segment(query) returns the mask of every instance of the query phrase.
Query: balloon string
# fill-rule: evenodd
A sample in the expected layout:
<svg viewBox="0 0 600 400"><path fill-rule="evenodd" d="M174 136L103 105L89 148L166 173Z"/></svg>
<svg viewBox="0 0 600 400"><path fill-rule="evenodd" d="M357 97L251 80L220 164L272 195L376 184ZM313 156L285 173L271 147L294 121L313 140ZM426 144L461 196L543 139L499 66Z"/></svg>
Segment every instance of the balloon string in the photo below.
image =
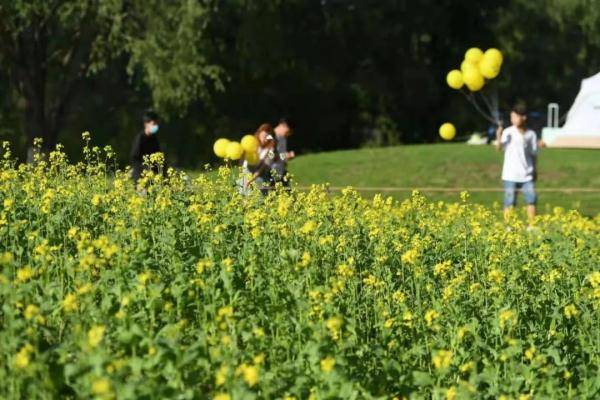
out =
<svg viewBox="0 0 600 400"><path fill-rule="evenodd" d="M492 93L492 100L494 116L496 119L499 125L501 121L500 120L499 104L498 99L498 94L496 89L494 87L494 89Z"/></svg>
<svg viewBox="0 0 600 400"><path fill-rule="evenodd" d="M468 94L463 91L461 91L461 92L480 114L490 122L492 123L496 123L496 121L482 110L480 106L476 101L472 93Z"/></svg>
<svg viewBox="0 0 600 400"><path fill-rule="evenodd" d="M490 96L486 98L489 102L490 111L496 122L496 125L500 126L502 122L501 123L500 117L499 106L497 86L493 84L489 85L490 89Z"/></svg>
<svg viewBox="0 0 600 400"><path fill-rule="evenodd" d="M482 98L491 116L496 124L498 124L498 120L496 111L493 106L491 102L483 93L479 92L480 97Z"/></svg>

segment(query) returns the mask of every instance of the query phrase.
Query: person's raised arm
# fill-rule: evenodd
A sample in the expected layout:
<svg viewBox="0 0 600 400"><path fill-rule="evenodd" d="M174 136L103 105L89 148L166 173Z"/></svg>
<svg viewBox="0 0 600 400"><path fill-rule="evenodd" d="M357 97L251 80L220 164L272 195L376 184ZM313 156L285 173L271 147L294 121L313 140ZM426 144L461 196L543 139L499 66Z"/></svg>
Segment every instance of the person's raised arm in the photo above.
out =
<svg viewBox="0 0 600 400"><path fill-rule="evenodd" d="M502 140L504 135L503 131L503 127L502 124L499 124L496 130L496 150L499 151L501 150L502 146Z"/></svg>

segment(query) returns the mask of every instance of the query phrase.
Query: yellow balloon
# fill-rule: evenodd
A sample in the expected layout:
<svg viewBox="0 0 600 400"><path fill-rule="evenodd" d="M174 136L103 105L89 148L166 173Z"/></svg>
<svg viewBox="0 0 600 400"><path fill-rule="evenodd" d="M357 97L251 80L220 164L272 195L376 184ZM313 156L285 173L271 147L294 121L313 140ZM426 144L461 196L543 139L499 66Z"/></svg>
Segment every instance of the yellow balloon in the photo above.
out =
<svg viewBox="0 0 600 400"><path fill-rule="evenodd" d="M470 69L463 74L463 78L464 82L470 91L475 92L480 90L484 86L485 82L483 77L478 69Z"/></svg>
<svg viewBox="0 0 600 400"><path fill-rule="evenodd" d="M482 76L487 79L492 79L498 76L498 75L500 71L500 66L496 66L491 62L484 60L479 65L479 71Z"/></svg>
<svg viewBox="0 0 600 400"><path fill-rule="evenodd" d="M446 122L440 126L439 131L440 136L445 140L451 140L455 137L456 133L456 129L454 125L452 123Z"/></svg>
<svg viewBox="0 0 600 400"><path fill-rule="evenodd" d="M260 161L259 156L257 151L254 151L250 152L245 152L244 154L244 158L248 163L250 165L256 165Z"/></svg>
<svg viewBox="0 0 600 400"><path fill-rule="evenodd" d="M472 70L477 70L477 65L472 63L467 60L464 60L461 64L460 69L463 75L463 79L464 79L464 75L467 71Z"/></svg>
<svg viewBox="0 0 600 400"><path fill-rule="evenodd" d="M226 158L230 159L231 160L238 160L243 156L244 152L244 151L240 143L234 141L229 143L227 146L226 154Z"/></svg>
<svg viewBox="0 0 600 400"><path fill-rule="evenodd" d="M476 48L471 48L466 51L465 56L465 60L473 64L475 64L479 63L482 58L484 54L482 50L478 48L474 47Z"/></svg>
<svg viewBox="0 0 600 400"><path fill-rule="evenodd" d="M221 158L225 158L227 154L227 147L229 143L229 140L224 138L219 138L221 139L216 140L213 146L213 150L215 154L216 155Z"/></svg>
<svg viewBox="0 0 600 400"><path fill-rule="evenodd" d="M448 85L453 89L459 89L463 86L464 82L463 81L463 77L461 71L457 70L451 70L447 75L446 80Z"/></svg>
<svg viewBox="0 0 600 400"><path fill-rule="evenodd" d="M259 146L259 142L258 141L254 135L246 135L242 138L241 143L241 145L245 152L256 152Z"/></svg>
<svg viewBox="0 0 600 400"><path fill-rule="evenodd" d="M503 56L500 50L499 50L495 48L491 48L487 50L486 51L483 56L483 60L484 62L488 62L495 66L499 67L498 68L502 65L503 61Z"/></svg>

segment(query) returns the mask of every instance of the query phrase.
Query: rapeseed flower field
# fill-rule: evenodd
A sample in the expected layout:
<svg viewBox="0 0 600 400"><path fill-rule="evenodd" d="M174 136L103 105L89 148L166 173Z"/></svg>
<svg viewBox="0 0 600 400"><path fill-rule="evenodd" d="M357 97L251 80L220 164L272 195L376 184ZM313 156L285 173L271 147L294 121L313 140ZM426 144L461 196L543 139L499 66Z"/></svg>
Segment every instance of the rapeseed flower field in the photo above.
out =
<svg viewBox="0 0 600 400"><path fill-rule="evenodd" d="M322 185L305 192L278 190L268 196L239 196L234 186L236 170L223 167L214 175L204 174L191 181L183 173L146 174L136 192L126 172L116 171L111 148L84 147L84 162L70 163L59 149L33 164L17 165L5 143L0 176L0 397L8 399L43 398L152 399L471 399L595 398L600 393L600 220L562 209L537 217L532 230L519 214L504 222L499 211L469 203L466 192L457 203L430 202L418 193L401 203L379 196L367 201L350 188L332 197ZM160 163L160 155L149 162Z"/></svg>

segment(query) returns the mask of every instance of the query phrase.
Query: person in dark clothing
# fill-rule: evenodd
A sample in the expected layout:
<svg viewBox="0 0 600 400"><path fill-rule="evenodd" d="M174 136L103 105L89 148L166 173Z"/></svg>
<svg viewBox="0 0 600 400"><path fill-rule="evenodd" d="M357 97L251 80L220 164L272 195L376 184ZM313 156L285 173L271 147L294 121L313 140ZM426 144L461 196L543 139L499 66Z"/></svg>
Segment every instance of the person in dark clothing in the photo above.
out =
<svg viewBox="0 0 600 400"><path fill-rule="evenodd" d="M144 160L144 156L153 154L161 151L159 142L156 134L157 134L159 128L158 121L158 117L156 113L149 110L143 116L143 130L136 135L133 142L130 155L132 166L132 176L136 185L141 175L144 168L143 162ZM154 171L158 173L158 170Z"/></svg>
<svg viewBox="0 0 600 400"><path fill-rule="evenodd" d="M283 186L289 186L289 182L287 176L287 162L296 156L294 151L288 151L287 146L287 140L292 132L291 122L286 118L281 118L274 129L277 143L276 147L278 156L272 168L275 170L275 182L281 182Z"/></svg>

